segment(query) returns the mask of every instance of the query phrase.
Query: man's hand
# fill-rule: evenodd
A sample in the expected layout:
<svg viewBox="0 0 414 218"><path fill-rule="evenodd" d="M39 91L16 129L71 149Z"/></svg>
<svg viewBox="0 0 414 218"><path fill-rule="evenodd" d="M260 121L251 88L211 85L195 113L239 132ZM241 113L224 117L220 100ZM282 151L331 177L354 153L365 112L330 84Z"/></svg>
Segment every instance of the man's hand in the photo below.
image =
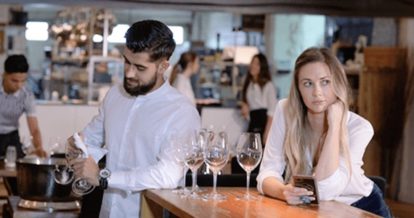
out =
<svg viewBox="0 0 414 218"><path fill-rule="evenodd" d="M73 170L74 168L75 177L78 178L82 178L86 180L89 183L94 186L99 186L99 167L95 161L90 155L88 158L80 158L74 159L68 163L72 166Z"/></svg>

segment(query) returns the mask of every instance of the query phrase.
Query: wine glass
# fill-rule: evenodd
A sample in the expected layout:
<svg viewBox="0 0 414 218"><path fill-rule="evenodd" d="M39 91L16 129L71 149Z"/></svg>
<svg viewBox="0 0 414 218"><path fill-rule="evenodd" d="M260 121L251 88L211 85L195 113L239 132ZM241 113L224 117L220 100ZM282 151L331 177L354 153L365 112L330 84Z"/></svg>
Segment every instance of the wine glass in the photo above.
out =
<svg viewBox="0 0 414 218"><path fill-rule="evenodd" d="M210 129L204 128L202 129L201 129L198 135L198 138L201 148L202 146L203 152L208 143L212 143L212 142L214 138L214 132ZM210 171L207 164L204 164L201 170L201 171L204 175L209 174L210 174Z"/></svg>
<svg viewBox="0 0 414 218"><path fill-rule="evenodd" d="M196 133L191 139L191 143L185 153L185 165L191 170L192 174L192 180L191 197L195 198L199 198L196 192L198 191L197 182L197 171L199 167L203 164L204 159L203 152L204 140L200 133Z"/></svg>
<svg viewBox="0 0 414 218"><path fill-rule="evenodd" d="M240 166L246 171L247 177L246 192L243 197L243 199L248 200L256 199L255 197L251 196L249 192L250 178L251 171L252 171L259 165L262 155L262 151L261 138L259 133L243 133L239 138L238 143L236 148L237 160Z"/></svg>
<svg viewBox="0 0 414 218"><path fill-rule="evenodd" d="M74 172L73 168L68 164L73 160L79 158L83 158L83 154L82 150L71 145L68 142L65 147L66 166L62 166L56 165L54 172L54 180L59 184L65 185L70 184L73 180L72 187L72 191L75 195L82 196L88 194L93 191L95 187L82 178L76 178L75 180Z"/></svg>
<svg viewBox="0 0 414 218"><path fill-rule="evenodd" d="M217 193L216 187L217 183L217 175L220 170L227 164L229 153L227 134L223 131L218 133L216 138L214 142L207 145L204 150L204 160L205 162L213 173L213 191L210 193L203 196L204 200L225 200L227 196Z"/></svg>
<svg viewBox="0 0 414 218"><path fill-rule="evenodd" d="M181 188L176 190L173 190L173 192L181 195L184 197L188 195L190 191L186 188L186 174L188 170L188 168L186 164L185 165L186 159L186 153L189 145L188 144L188 139L186 136L182 136L178 137L175 133L173 137L172 135L169 140L172 144L172 154L174 158L175 161L179 164L183 166L183 184Z"/></svg>
<svg viewBox="0 0 414 218"><path fill-rule="evenodd" d="M94 190L95 186L92 185L82 178L76 178L72 184L72 191L75 195L82 196L90 193ZM84 158L85 156L82 150L78 148L76 148L68 144L67 145L66 151L65 155L69 163L72 160L80 158Z"/></svg>
<svg viewBox="0 0 414 218"><path fill-rule="evenodd" d="M71 161L82 156L82 151L79 149L75 148L71 148L69 144L65 144L65 153L66 165L57 165L55 166L54 175L54 179L56 183L63 185L67 185L71 183L74 179L74 172L72 168L69 163Z"/></svg>

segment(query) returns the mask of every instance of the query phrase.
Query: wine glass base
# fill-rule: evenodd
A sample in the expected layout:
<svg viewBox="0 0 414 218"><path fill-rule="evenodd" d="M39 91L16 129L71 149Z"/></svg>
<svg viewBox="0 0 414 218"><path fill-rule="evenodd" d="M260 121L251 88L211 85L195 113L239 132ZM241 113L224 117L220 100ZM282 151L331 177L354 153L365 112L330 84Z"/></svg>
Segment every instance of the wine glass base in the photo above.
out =
<svg viewBox="0 0 414 218"><path fill-rule="evenodd" d="M209 200L218 201L222 201L227 199L227 196L217 193L208 193L210 194L206 194L202 196L202 199L207 201Z"/></svg>
<svg viewBox="0 0 414 218"><path fill-rule="evenodd" d="M197 192L192 192L187 196L190 198L196 200L202 199L202 195L197 194Z"/></svg>
<svg viewBox="0 0 414 218"><path fill-rule="evenodd" d="M82 196L91 193L94 189L96 187L86 182L85 180L81 179L76 179L72 184L72 192L77 196Z"/></svg>
<svg viewBox="0 0 414 218"><path fill-rule="evenodd" d="M245 194L241 196L237 196L236 199L239 200L243 200L248 201L257 200L260 198L249 194Z"/></svg>
<svg viewBox="0 0 414 218"><path fill-rule="evenodd" d="M179 196L183 197L186 197L190 195L191 193L191 191L189 189L185 188L178 188L180 189L175 189L171 191L175 194L181 195Z"/></svg>
<svg viewBox="0 0 414 218"><path fill-rule="evenodd" d="M72 189L72 191L75 196L79 196L80 197L86 195L90 193L94 190L94 188L96 187L92 186L90 188L78 190L76 189Z"/></svg>
<svg viewBox="0 0 414 218"><path fill-rule="evenodd" d="M202 189L197 185L195 189L196 190L194 190L191 192L200 193L204 191L203 189Z"/></svg>

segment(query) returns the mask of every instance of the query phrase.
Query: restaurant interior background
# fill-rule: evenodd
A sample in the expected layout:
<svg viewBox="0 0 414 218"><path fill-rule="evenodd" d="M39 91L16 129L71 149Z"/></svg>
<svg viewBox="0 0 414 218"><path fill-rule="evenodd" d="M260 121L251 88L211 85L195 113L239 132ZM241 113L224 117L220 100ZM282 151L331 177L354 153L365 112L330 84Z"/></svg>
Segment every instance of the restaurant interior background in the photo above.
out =
<svg viewBox="0 0 414 218"><path fill-rule="evenodd" d="M30 75L29 84L38 98L39 121L43 132L43 142L51 150L58 137L64 138L71 133L80 129L97 113L97 103L103 96L109 85L122 80L122 53L123 34L130 24L141 19L157 19L166 23L174 30L178 46L170 62L174 65L182 51L195 50L202 58L200 71L193 79L197 97L219 100L220 104L214 101L216 107L201 107L203 125L221 125L210 119L217 119L216 113L232 119L223 125L238 132L243 131L245 123L238 115L237 108L238 93L252 55L260 50L268 56L273 79L280 99L286 97L289 90L293 65L296 58L306 47L321 46L335 47L338 56L344 65L353 90L354 102L351 108L372 122L376 133L365 154L364 167L368 175L379 175L385 177L388 183L387 198L414 204L414 175L409 167L414 165L414 135L413 92L414 56L414 1L331 1L253 1L180 1L59 1L59 5L54 1L0 1L0 63L11 53L25 53L30 63ZM4 65L0 64L1 73Z"/></svg>

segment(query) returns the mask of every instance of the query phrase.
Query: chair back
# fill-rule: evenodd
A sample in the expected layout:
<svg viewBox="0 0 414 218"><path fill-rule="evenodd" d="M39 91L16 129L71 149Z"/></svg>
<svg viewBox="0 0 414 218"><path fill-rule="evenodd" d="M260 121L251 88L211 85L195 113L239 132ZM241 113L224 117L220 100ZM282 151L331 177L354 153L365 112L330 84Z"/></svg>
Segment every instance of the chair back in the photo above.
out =
<svg viewBox="0 0 414 218"><path fill-rule="evenodd" d="M384 198L385 196L385 191L387 183L386 184L386 179L384 177L378 176L368 176L368 178L372 180L380 189L382 191Z"/></svg>

